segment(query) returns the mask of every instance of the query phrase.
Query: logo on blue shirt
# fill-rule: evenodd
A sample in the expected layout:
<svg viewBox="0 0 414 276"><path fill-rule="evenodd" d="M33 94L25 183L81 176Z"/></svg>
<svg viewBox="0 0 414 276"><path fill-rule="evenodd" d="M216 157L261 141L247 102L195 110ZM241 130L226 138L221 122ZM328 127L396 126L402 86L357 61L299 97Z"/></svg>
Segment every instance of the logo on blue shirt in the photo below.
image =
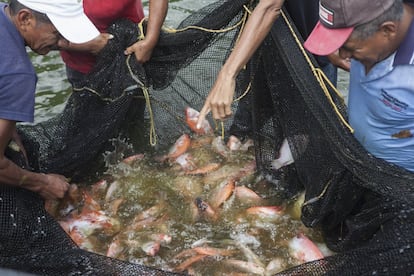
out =
<svg viewBox="0 0 414 276"><path fill-rule="evenodd" d="M385 105L398 112L402 112L402 111L407 109L408 108L408 104L405 103L400 101L394 97L390 95L384 90L382 88L381 92L381 96L382 96L381 100Z"/></svg>

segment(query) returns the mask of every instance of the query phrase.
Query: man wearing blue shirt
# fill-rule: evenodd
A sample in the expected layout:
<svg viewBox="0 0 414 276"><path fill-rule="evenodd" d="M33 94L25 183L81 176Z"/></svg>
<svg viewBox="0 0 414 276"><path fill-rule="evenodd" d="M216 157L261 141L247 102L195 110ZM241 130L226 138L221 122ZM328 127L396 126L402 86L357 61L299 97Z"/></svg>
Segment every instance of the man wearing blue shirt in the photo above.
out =
<svg viewBox="0 0 414 276"><path fill-rule="evenodd" d="M408 3L404 3L400 0L388 0L366 1L355 0L347 1L336 1L320 0L320 19L313 31L305 43L305 47L311 52L318 55L327 55L339 49L339 53L342 58L351 58L351 63L348 110L350 123L354 130L355 137L365 148L369 152L377 157L414 172L414 21L414 7Z"/></svg>
<svg viewBox="0 0 414 276"><path fill-rule="evenodd" d="M30 47L34 52L44 55L53 49L57 49L58 42L65 39L73 43L84 43L93 39L101 40L101 36L99 32L83 12L82 4L77 0L10 0L8 5L0 2L0 155L0 240L1 256L20 256L26 254L38 246L44 246L58 237L61 243L71 245L71 241L62 239L57 223L44 211L44 199L58 199L64 196L69 187L68 181L64 176L51 173L38 173L30 170L25 153L24 147L16 131L16 122L33 122L34 116L34 102L37 77L29 56L26 51L26 46ZM57 245L52 243L51 248Z"/></svg>
<svg viewBox="0 0 414 276"><path fill-rule="evenodd" d="M63 197L69 185L65 177L60 175L37 173L21 168L4 155L7 148L12 141L19 145L19 150L24 153L24 148L19 139L16 130L16 122L33 122L34 112L34 100L37 77L26 50L26 45L39 54L47 54L51 49L56 49L59 41L65 39L73 43L83 43L100 37L99 32L86 16L83 11L82 4L75 0L11 0L9 4L0 3L0 136L0 198L8 198L5 193L16 186L20 189L28 190L37 194L46 199L54 199ZM0 218L4 221L11 218L2 218L8 213L1 211L12 203L2 200L0 204Z"/></svg>

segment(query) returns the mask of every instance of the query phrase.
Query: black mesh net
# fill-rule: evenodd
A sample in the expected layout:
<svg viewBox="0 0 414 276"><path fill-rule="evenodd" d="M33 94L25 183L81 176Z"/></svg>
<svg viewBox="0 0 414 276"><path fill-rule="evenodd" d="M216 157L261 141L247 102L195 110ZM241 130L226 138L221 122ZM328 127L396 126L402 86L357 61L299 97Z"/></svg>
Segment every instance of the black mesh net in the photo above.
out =
<svg viewBox="0 0 414 276"><path fill-rule="evenodd" d="M413 233L410 229L413 224L414 175L369 155L354 138L341 118L346 118L345 103L328 85L326 94L312 69L313 60L306 57L300 46L302 42L285 12L276 22L271 32L251 62L238 78L237 97L245 93L252 82L251 91L233 106L236 116L222 126L226 134L254 137L258 170L275 184L275 189L282 190L287 198L305 189L306 195L302 210L302 221L306 226L320 229L329 248L339 253L330 257L295 267L281 273L285 275L408 275L413 273ZM136 25L126 21L116 22L109 31L115 36L101 53L95 71L91 73L85 87L75 87L62 113L51 120L31 126L18 126L29 156L30 165L34 171L59 173L75 179L81 179L103 167L102 153L113 150L112 138L121 137L134 144L133 151L160 150L184 132L190 131L185 121L183 110L187 105L200 110L216 76L236 40L246 12L244 8L250 1L226 1L222 0L205 7L184 20L176 31L164 31L149 63L142 66L123 54L123 49L137 39L139 31ZM125 262L80 250L45 210L43 200L34 194L18 188L1 187L2 223L0 267L47 275L169 275L166 271ZM278 170L271 169L271 165L284 138L288 140L295 162ZM8 156L20 165L18 155L10 149Z"/></svg>
<svg viewBox="0 0 414 276"><path fill-rule="evenodd" d="M255 75L254 105L255 145L258 163L261 171L282 180L279 184L284 185L287 195L293 194L302 188L306 191L305 202L302 208L302 221L307 226L321 229L328 247L339 253L334 256L299 266L282 273L288 275L408 275L413 273L413 235L410 227L413 221L413 174L376 158L366 152L356 140L341 117L346 119L345 105L341 97L328 86L326 95L309 64L302 51L301 40L297 42L286 20L278 20L264 43L256 60L258 69ZM271 162L278 154L278 150L284 138L288 140L295 162L276 171L271 169Z"/></svg>

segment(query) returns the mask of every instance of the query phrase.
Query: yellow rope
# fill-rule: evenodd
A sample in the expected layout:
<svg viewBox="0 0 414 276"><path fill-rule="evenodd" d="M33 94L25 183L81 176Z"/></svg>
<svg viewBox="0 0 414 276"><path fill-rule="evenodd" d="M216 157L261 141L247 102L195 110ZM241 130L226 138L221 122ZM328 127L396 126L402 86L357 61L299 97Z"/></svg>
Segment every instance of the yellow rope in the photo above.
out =
<svg viewBox="0 0 414 276"><path fill-rule="evenodd" d="M252 13L250 9L245 5L243 5L243 7L248 14L249 15Z"/></svg>
<svg viewBox="0 0 414 276"><path fill-rule="evenodd" d="M94 94L99 97L102 101L110 102L114 102L118 100L123 97L126 93L127 92L131 90L131 89L138 88L138 86L131 87L131 86L126 88L122 91L121 95L116 98L112 98L108 97L107 98L103 97L95 90L89 87L85 86L84 87L78 88L73 87L73 91L76 92L84 91L84 90L88 91L93 94Z"/></svg>
<svg viewBox="0 0 414 276"><path fill-rule="evenodd" d="M154 118L151 103L150 101L149 90L139 79L133 72L130 66L129 62L130 58L133 55L129 55L126 60L127 67L131 76L140 86L143 92L146 104L150 117L150 133L149 138L150 136L150 145L155 146L157 142L157 138L155 128Z"/></svg>
<svg viewBox="0 0 414 276"><path fill-rule="evenodd" d="M282 10L281 13L290 30L298 45L303 55L311 68L314 75L332 106L339 118L352 134L354 131L353 129L341 114L333 100L325 83L328 83L335 93L343 100L342 96L325 75L321 69L315 67L312 63L295 32L289 22L284 12Z"/></svg>
<svg viewBox="0 0 414 276"><path fill-rule="evenodd" d="M146 88L143 88L143 92L148 110L150 117L150 144L153 146L155 146L157 142L157 138L156 133L154 119L152 108L150 101L150 98L148 88L144 87Z"/></svg>
<svg viewBox="0 0 414 276"><path fill-rule="evenodd" d="M253 81L250 81L244 93L234 100L233 102L239 101L240 100L248 94L251 88L252 82Z"/></svg>
<svg viewBox="0 0 414 276"><path fill-rule="evenodd" d="M137 85L126 87L122 92L120 96L116 98L112 98L108 97L107 98L103 97L95 90L89 87L73 88L74 92L84 91L85 90L91 93L96 95L101 98L101 100L109 102L114 102L123 97L129 91L137 88L141 88L143 93L146 104L150 117L150 145L155 146L157 142L154 119L151 103L150 101L149 90L144 84L133 72L131 67L129 63L131 55L129 55L126 60L127 67L130 74L137 84Z"/></svg>
<svg viewBox="0 0 414 276"><path fill-rule="evenodd" d="M144 29L143 26L143 22L147 20L147 17L144 17L138 24L139 33L138 40L142 40L145 39Z"/></svg>
<svg viewBox="0 0 414 276"><path fill-rule="evenodd" d="M237 27L243 23L243 20L241 20L234 25L224 29L214 30L215 29L210 29L198 26L188 26L184 28L180 29L175 29L170 27L164 26L162 28L165 32L172 33L174 33L186 31L192 29L199 30L207 32L216 33L222 33L230 31L237 28Z"/></svg>
<svg viewBox="0 0 414 276"><path fill-rule="evenodd" d="M312 198L303 203L302 206L303 207L307 205L315 202L319 200L324 196L333 180L333 177L332 177L325 186L321 193L315 197Z"/></svg>

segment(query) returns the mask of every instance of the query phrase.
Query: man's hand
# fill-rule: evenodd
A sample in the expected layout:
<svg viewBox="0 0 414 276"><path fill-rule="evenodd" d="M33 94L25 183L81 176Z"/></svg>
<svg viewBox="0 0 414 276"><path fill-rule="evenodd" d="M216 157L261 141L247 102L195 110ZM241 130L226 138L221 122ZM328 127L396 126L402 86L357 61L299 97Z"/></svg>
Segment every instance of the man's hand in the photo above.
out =
<svg viewBox="0 0 414 276"><path fill-rule="evenodd" d="M328 58L333 65L344 70L349 72L350 70L350 60L348 59L341 58L339 54L339 51L337 51L333 53L329 55L328 54Z"/></svg>
<svg viewBox="0 0 414 276"><path fill-rule="evenodd" d="M135 56L138 62L142 64L143 63L147 62L151 57L154 45L152 44L154 43L150 43L144 39L137 42L132 45L125 50L125 55L128 55L134 53Z"/></svg>
<svg viewBox="0 0 414 276"><path fill-rule="evenodd" d="M200 128L207 114L211 111L212 115L215 120L223 120L229 118L232 114L231 106L233 102L233 99L235 91L235 78L228 75L222 70L219 74L215 83L207 98L203 107L200 112L200 114L197 123L197 128Z"/></svg>
<svg viewBox="0 0 414 276"><path fill-rule="evenodd" d="M208 96L202 109L196 127L200 127L208 112L211 111L214 119L221 120L225 119L232 115L231 106L235 91L235 80L240 71L248 62L269 32L275 20L280 14L280 10L285 0L260 0L248 19L241 35L232 52L223 66L213 87Z"/></svg>
<svg viewBox="0 0 414 276"><path fill-rule="evenodd" d="M41 181L37 185L28 189L32 190L32 191L36 192L45 199L56 199L63 198L70 185L65 177L61 175L55 174L42 174Z"/></svg>

